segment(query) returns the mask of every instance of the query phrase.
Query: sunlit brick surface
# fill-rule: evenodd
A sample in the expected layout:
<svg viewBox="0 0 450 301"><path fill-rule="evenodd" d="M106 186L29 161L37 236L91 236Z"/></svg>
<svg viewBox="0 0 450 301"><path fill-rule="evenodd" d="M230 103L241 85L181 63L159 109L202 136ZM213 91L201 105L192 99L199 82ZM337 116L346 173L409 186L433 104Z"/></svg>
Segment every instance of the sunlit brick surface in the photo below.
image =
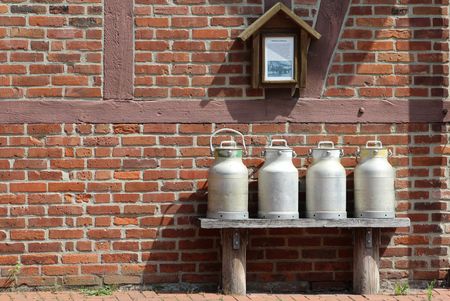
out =
<svg viewBox="0 0 450 301"><path fill-rule="evenodd" d="M3 281L7 281L8 272L17 261L23 264L17 284L32 286L115 284L148 284L171 283L177 285L201 285L216 287L220 279L220 238L218 230L200 230L195 222L196 217L206 216L207 170L212 161L209 148L209 136L214 130L224 126L217 124L29 124L0 126L0 259ZM263 162L261 153L269 138L285 138L299 156L294 161L300 171L301 203L304 203L304 176L310 163L307 157L308 150L322 140L331 140L344 149L345 155L342 161L348 172L348 211L352 211L353 168L356 164L355 151L368 140L379 139L394 152L390 161L396 169L397 216L411 218L412 227L382 231L381 276L383 281L405 280L426 281L445 278L449 267L448 158L448 127L429 124L303 124L299 123L255 124L228 125L244 133L250 154L244 161L251 171L250 213L256 214L257 171ZM352 232L345 229L259 229L251 231L248 249L248 286L268 290L270 285L280 288L293 284L300 289L349 289L352 281Z"/></svg>

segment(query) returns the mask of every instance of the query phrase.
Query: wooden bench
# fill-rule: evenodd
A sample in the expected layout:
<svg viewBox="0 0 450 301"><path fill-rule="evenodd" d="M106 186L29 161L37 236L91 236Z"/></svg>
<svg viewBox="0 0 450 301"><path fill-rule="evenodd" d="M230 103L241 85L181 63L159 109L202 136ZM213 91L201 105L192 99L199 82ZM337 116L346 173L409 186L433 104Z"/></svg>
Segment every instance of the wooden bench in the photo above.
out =
<svg viewBox="0 0 450 301"><path fill-rule="evenodd" d="M323 220L307 219L285 220L252 219L244 220L222 220L216 219L200 218L200 227L206 229L221 229L222 259L222 287L224 294L242 295L246 293L246 248L248 240L248 229L275 228L354 228L353 289L356 294L377 294L380 286L379 267L380 228L389 228L406 227L410 226L410 220L406 218L384 219L351 218L336 220Z"/></svg>

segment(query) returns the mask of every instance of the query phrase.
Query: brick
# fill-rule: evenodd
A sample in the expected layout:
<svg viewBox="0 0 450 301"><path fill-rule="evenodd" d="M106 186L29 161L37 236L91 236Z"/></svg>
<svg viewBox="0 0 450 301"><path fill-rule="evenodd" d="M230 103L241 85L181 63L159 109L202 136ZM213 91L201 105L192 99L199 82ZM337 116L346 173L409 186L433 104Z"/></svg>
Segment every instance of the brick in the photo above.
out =
<svg viewBox="0 0 450 301"><path fill-rule="evenodd" d="M101 89L97 88L67 88L65 94L66 97L75 98L94 98L101 97Z"/></svg>
<svg viewBox="0 0 450 301"><path fill-rule="evenodd" d="M52 16L51 17L47 16L30 16L29 19L29 23L31 26L35 26L56 27L60 27L66 24L66 19L62 17L58 17Z"/></svg>
<svg viewBox="0 0 450 301"><path fill-rule="evenodd" d="M169 44L165 41L137 41L135 44L135 48L136 50L155 51L163 51L168 49L169 48Z"/></svg>
<svg viewBox="0 0 450 301"><path fill-rule="evenodd" d="M136 18L135 21L136 26L141 27L168 27L169 25L169 18L163 17L158 18L150 17L145 18L139 17L140 18Z"/></svg>
<svg viewBox="0 0 450 301"><path fill-rule="evenodd" d="M88 238L93 239L117 239L121 237L121 235L120 230L116 230L110 229L111 230L99 229L90 229L92 230L88 230L87 234Z"/></svg>
<svg viewBox="0 0 450 301"><path fill-rule="evenodd" d="M64 285L73 286L88 286L99 285L101 280L97 277L92 275L87 275L85 276L68 276L64 277Z"/></svg>
<svg viewBox="0 0 450 301"><path fill-rule="evenodd" d="M48 191L53 192L80 192L84 191L85 187L85 184L80 182L75 182L71 183L67 182L68 183L49 183Z"/></svg>
<svg viewBox="0 0 450 301"><path fill-rule="evenodd" d="M119 253L115 254L103 254L101 257L102 262L105 263L128 263L137 262L138 258L137 254L133 253Z"/></svg>
<svg viewBox="0 0 450 301"><path fill-rule="evenodd" d="M103 275L108 274L115 274L119 271L117 265L107 265L103 264L101 265L82 265L81 268L81 272L84 274Z"/></svg>
<svg viewBox="0 0 450 301"><path fill-rule="evenodd" d="M174 27L185 27L189 28L200 27L206 27L208 24L208 18L204 17L172 17L171 20L171 26ZM210 24L213 25L214 27L214 24Z"/></svg>
<svg viewBox="0 0 450 301"><path fill-rule="evenodd" d="M21 262L25 265L30 265L39 264L37 265L56 264L57 262L57 257L56 255L38 254L34 254L32 255L22 255L21 258Z"/></svg>
<svg viewBox="0 0 450 301"><path fill-rule="evenodd" d="M192 37L195 39L226 39L228 36L228 31L224 29L196 29L192 30Z"/></svg>
<svg viewBox="0 0 450 301"><path fill-rule="evenodd" d="M69 206L65 205L67 206L53 206L49 207L48 212L49 215L62 215L60 216L69 215L82 215L83 209L82 207L78 206Z"/></svg>
<svg viewBox="0 0 450 301"><path fill-rule="evenodd" d="M84 231L80 229L81 230L75 229L67 229L65 230L49 230L49 238L52 239L78 239L83 237L83 235Z"/></svg>
<svg viewBox="0 0 450 301"><path fill-rule="evenodd" d="M86 17L88 18L70 18L69 20L69 24L72 26L82 28L98 27L102 25L102 19L100 18Z"/></svg>
<svg viewBox="0 0 450 301"><path fill-rule="evenodd" d="M211 26L215 26L232 27L236 27L240 26L244 24L244 18L240 17L212 17L210 22Z"/></svg>
<svg viewBox="0 0 450 301"><path fill-rule="evenodd" d="M29 252L37 253L56 252L61 252L62 249L61 244L62 243L56 242L54 243L30 243L28 244L28 248Z"/></svg>
<svg viewBox="0 0 450 301"><path fill-rule="evenodd" d="M12 77L12 84L18 86L45 86L49 84L51 79L47 76L24 76L18 77L14 76L16 77Z"/></svg>
<svg viewBox="0 0 450 301"><path fill-rule="evenodd" d="M76 266L72 266L64 265L62 266L44 266L42 269L43 274L46 275L53 276L72 275L78 274L78 267Z"/></svg>
<svg viewBox="0 0 450 301"><path fill-rule="evenodd" d="M208 5L210 6L193 6L192 9L192 13L196 15L224 15L225 13L225 7L223 6L214 6Z"/></svg>
<svg viewBox="0 0 450 301"><path fill-rule="evenodd" d="M355 95L355 93L353 89L343 88L329 88L325 91L324 96L329 97L351 97Z"/></svg>
<svg viewBox="0 0 450 301"><path fill-rule="evenodd" d="M52 88L31 88L27 90L26 96L32 98L57 97L62 97L63 95L63 91L62 89Z"/></svg>
<svg viewBox="0 0 450 301"><path fill-rule="evenodd" d="M357 44L357 49L359 50L372 51L383 51L394 50L394 47L393 42L387 41L389 42L381 41L375 41L377 42L372 41L368 42L362 41L358 41Z"/></svg>
<svg viewBox="0 0 450 301"><path fill-rule="evenodd" d="M10 186L10 191L13 192L45 192L47 189L47 185L44 183L32 183L29 182L25 183L11 183Z"/></svg>
<svg viewBox="0 0 450 301"><path fill-rule="evenodd" d="M429 239L427 237L423 236L417 236L409 235L411 236L397 237L394 240L396 244L405 245L418 245L427 244L429 243Z"/></svg>
<svg viewBox="0 0 450 301"><path fill-rule="evenodd" d="M358 18L356 19L356 23L358 26L367 27L392 27L394 24L394 19L392 18Z"/></svg>
<svg viewBox="0 0 450 301"><path fill-rule="evenodd" d="M393 69L391 65L381 64L374 65L368 64L364 64L366 65L362 65L358 66L357 71L358 73L363 74L388 74L392 73Z"/></svg>
<svg viewBox="0 0 450 301"><path fill-rule="evenodd" d="M179 51L196 51L205 50L205 44L204 42L194 41L174 41L174 42L172 45L172 50Z"/></svg>
<svg viewBox="0 0 450 301"><path fill-rule="evenodd" d="M52 83L53 85L62 86L84 86L88 85L88 77L86 76L74 76L62 75L60 76L53 76L52 79Z"/></svg>
<svg viewBox="0 0 450 301"><path fill-rule="evenodd" d="M14 17L2 16L2 18L0 21L0 26L24 26L26 22L26 18L22 17Z"/></svg>

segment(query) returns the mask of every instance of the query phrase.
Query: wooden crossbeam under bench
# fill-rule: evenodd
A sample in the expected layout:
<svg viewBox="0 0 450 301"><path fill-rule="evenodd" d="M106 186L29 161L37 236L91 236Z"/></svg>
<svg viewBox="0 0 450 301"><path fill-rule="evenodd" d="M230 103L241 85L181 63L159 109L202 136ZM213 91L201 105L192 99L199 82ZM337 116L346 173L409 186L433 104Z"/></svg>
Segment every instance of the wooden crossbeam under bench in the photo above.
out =
<svg viewBox="0 0 450 301"><path fill-rule="evenodd" d="M380 228L387 228L410 227L410 218L379 219L357 218L352 218L333 220L300 219L290 220L249 219L245 220L221 220L217 219L199 218L200 228L209 229L221 229L222 259L222 289L225 294L241 295L246 294L246 248L248 240L248 229L263 228L352 228L354 233L353 289L356 294L377 294L380 286L379 267Z"/></svg>

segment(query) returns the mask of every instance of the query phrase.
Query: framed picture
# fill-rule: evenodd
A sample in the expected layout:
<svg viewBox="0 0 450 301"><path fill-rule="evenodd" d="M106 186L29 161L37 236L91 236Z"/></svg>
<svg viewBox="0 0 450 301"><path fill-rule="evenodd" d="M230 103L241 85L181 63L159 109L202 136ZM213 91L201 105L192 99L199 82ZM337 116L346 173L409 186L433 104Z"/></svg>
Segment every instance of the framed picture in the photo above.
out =
<svg viewBox="0 0 450 301"><path fill-rule="evenodd" d="M297 82L296 73L297 66L296 35L267 35L263 35L262 60L262 83L284 83L288 84Z"/></svg>

